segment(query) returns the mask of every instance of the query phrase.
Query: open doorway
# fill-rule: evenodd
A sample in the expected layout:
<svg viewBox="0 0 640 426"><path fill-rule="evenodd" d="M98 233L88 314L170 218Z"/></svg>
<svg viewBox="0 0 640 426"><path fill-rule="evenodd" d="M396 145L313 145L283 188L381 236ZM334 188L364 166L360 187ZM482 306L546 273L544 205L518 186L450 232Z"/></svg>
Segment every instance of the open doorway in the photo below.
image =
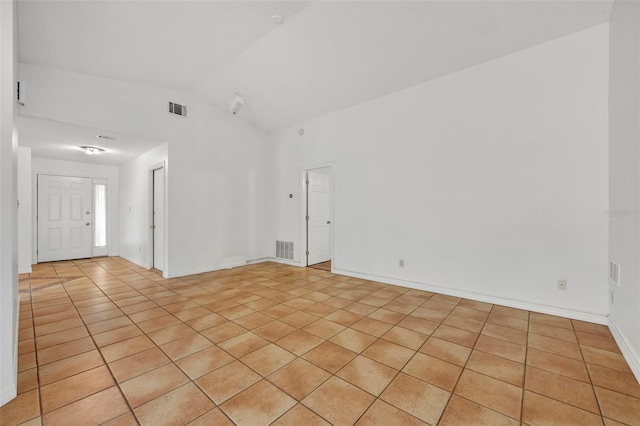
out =
<svg viewBox="0 0 640 426"><path fill-rule="evenodd" d="M306 265L311 267L331 271L332 253L332 196L332 166L309 169L304 171L305 199L305 214L306 256Z"/></svg>
<svg viewBox="0 0 640 426"><path fill-rule="evenodd" d="M151 217L152 243L152 254L151 267L163 273L165 267L164 263L165 255L164 251L165 243L165 238L164 234L165 226L164 208L165 202L165 173L164 166L152 169L152 213Z"/></svg>

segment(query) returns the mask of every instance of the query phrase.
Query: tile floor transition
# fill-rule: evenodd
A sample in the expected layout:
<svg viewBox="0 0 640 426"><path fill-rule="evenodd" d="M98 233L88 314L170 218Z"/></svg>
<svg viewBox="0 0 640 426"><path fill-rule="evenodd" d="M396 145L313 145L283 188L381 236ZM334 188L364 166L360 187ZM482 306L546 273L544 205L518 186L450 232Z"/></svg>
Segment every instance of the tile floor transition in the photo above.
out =
<svg viewBox="0 0 640 426"><path fill-rule="evenodd" d="M331 274L326 271L267 263L168 280L118 257L36 265L32 274L19 276L21 296L18 397L0 409L0 425L61 425L182 425L270 425L419 425L601 424L640 424L640 387L619 351L607 327L478 302Z"/></svg>

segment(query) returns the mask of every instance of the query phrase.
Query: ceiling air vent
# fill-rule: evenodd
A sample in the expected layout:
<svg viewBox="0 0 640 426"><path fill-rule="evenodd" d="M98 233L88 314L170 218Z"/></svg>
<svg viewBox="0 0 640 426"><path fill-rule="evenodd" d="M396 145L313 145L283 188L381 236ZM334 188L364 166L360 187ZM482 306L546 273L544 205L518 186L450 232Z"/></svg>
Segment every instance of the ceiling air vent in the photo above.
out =
<svg viewBox="0 0 640 426"><path fill-rule="evenodd" d="M174 114L186 117L187 113L187 108L186 106L171 102L169 102L169 113Z"/></svg>

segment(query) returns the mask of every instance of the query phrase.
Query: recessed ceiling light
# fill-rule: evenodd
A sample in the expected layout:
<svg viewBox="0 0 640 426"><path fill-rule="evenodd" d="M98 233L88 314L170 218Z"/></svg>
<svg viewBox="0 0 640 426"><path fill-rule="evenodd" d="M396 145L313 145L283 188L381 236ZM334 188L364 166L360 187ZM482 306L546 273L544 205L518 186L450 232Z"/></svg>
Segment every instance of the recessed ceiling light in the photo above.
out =
<svg viewBox="0 0 640 426"><path fill-rule="evenodd" d="M282 24L284 20L282 16L277 14L275 15L274 15L270 18L272 23L278 25Z"/></svg>
<svg viewBox="0 0 640 426"><path fill-rule="evenodd" d="M103 148L92 146L81 146L80 148L83 152L84 153L88 155L96 155L105 152L105 149Z"/></svg>

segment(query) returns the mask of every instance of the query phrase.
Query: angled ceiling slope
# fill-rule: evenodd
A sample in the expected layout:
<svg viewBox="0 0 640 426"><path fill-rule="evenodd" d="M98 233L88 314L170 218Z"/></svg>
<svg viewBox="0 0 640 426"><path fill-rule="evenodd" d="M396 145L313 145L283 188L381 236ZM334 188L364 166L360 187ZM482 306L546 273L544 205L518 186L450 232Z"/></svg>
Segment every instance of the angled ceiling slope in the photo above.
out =
<svg viewBox="0 0 640 426"><path fill-rule="evenodd" d="M237 117L266 131L272 131L463 69L607 21L612 7L612 1L349 1L327 2L230 1L76 2L41 2L23 1L19 3L20 61L128 81L177 89L198 91L211 103L227 111L234 92L243 96L245 105ZM269 19L274 14L283 15L284 23L275 26Z"/></svg>

